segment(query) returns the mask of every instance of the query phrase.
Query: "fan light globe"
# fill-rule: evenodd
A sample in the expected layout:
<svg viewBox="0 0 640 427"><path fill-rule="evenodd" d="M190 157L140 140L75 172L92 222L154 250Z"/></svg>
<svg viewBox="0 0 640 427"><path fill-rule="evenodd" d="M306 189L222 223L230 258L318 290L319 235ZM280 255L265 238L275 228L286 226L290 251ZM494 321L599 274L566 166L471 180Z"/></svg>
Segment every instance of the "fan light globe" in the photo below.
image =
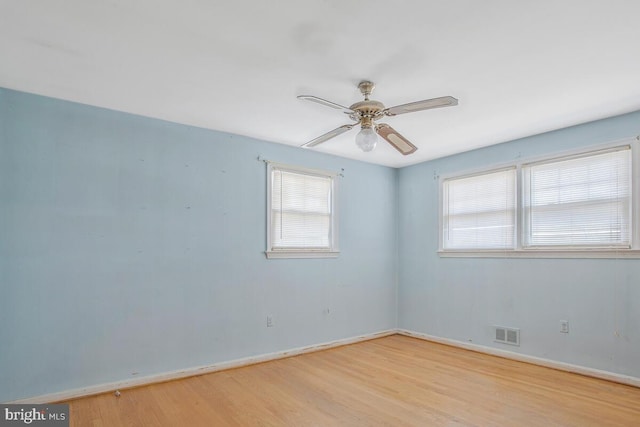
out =
<svg viewBox="0 0 640 427"><path fill-rule="evenodd" d="M372 127L362 127L361 131L357 134L355 140L358 147L364 152L368 152L372 151L375 147L377 143L377 135L375 131Z"/></svg>

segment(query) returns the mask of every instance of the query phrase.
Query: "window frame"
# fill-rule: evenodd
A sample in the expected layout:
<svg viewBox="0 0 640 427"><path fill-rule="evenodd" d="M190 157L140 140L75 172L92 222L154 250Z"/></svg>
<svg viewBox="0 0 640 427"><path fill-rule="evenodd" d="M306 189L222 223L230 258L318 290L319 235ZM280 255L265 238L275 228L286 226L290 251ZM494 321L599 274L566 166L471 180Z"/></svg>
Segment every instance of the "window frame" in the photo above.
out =
<svg viewBox="0 0 640 427"><path fill-rule="evenodd" d="M518 199L517 195L518 179L518 169L513 165L508 165L510 166L493 168L488 170L477 171L472 173L447 177L442 179L440 185L440 209L439 246L440 250L448 252L481 251L493 252L498 251L512 250L516 248L520 227L518 213ZM445 248L445 230L448 230L447 224L449 215L444 215L445 209L449 206L444 206L448 198L445 193L445 186L448 181L484 176L507 171L513 171L513 182L515 194L513 194L514 202L513 235L513 240L509 247L493 248Z"/></svg>
<svg viewBox="0 0 640 427"><path fill-rule="evenodd" d="M441 176L439 180L439 222L438 226L439 240L437 253L441 257L464 257L545 258L640 258L640 136L607 143L523 159L493 165L489 167ZM607 150L615 150L626 146L630 147L631 153L631 200L630 233L631 243L630 247L589 247L581 246L543 247L533 247L524 245L526 229L524 209L524 166L538 163L560 161L576 157L583 157L600 153ZM516 168L516 244L515 249L445 249L443 245L444 220L444 181L453 179L485 174L506 169L512 167Z"/></svg>
<svg viewBox="0 0 640 427"><path fill-rule="evenodd" d="M564 156L547 160L523 163L521 172L522 178L522 215L521 219L522 229L522 249L533 250L566 249L572 250L582 248L588 250L605 250L630 249L633 242L633 201L634 201L632 184L633 184L632 170L633 151L631 145L625 144L605 149L597 150L570 156ZM624 243L558 244L537 244L533 243L534 239L532 228L532 215L531 208L529 204L533 195L530 188L532 170L538 166L552 165L564 162L569 162L573 160L589 159L598 156L621 152L628 153L629 169L629 189L628 193L629 199L629 204L626 209L626 216L628 219L629 232L628 237L629 241ZM593 203L593 198L588 200Z"/></svg>
<svg viewBox="0 0 640 427"><path fill-rule="evenodd" d="M265 254L268 259L295 258L336 258L340 252L338 244L338 213L337 198L338 187L336 183L336 179L338 173L323 170L272 162L267 162L267 189L266 212L266 247ZM303 247L299 248L279 248L273 246L272 229L272 188L273 174L274 170L279 170L297 174L323 177L330 178L331 204L330 223L329 246L326 248L307 248Z"/></svg>

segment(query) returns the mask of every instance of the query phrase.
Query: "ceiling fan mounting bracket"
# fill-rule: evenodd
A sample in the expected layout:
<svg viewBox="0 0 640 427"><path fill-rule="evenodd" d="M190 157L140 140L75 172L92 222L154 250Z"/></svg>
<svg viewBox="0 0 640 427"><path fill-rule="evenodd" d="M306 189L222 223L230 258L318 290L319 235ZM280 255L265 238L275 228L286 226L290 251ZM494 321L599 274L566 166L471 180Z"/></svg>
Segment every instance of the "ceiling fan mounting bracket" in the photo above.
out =
<svg viewBox="0 0 640 427"><path fill-rule="evenodd" d="M358 87L362 94L365 98L365 100L369 100L369 97L373 91L375 87L374 83L370 81L361 81L358 85Z"/></svg>

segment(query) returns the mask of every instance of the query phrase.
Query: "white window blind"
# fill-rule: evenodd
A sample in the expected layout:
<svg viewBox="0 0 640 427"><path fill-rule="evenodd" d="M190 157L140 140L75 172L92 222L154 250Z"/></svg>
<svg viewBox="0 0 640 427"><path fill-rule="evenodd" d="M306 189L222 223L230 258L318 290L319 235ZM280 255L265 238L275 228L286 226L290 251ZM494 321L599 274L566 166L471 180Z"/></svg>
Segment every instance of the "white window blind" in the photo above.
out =
<svg viewBox="0 0 640 427"><path fill-rule="evenodd" d="M471 176L445 180L443 184L443 249L504 249L515 248L516 201L516 175L514 168Z"/></svg>
<svg viewBox="0 0 640 427"><path fill-rule="evenodd" d="M271 222L270 226L271 240L271 250L286 249L332 249L332 216L333 208L332 204L333 176L319 175L273 167L271 171Z"/></svg>
<svg viewBox="0 0 640 427"><path fill-rule="evenodd" d="M598 152L583 156L532 164L523 166L524 178L524 211L526 232L524 238L524 247L561 247L565 246L600 247L631 247L631 147L620 147L613 150Z"/></svg>

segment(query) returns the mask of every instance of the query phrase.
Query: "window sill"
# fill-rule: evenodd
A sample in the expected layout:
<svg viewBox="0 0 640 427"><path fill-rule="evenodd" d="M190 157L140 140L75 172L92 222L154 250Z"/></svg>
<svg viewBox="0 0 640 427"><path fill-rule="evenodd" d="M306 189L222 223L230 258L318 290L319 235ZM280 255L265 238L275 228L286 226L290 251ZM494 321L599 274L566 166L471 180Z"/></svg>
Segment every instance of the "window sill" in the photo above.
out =
<svg viewBox="0 0 640 427"><path fill-rule="evenodd" d="M328 250L320 251L288 250L278 250L276 251L265 251L266 257L269 259L299 259L322 258L337 258L340 251L326 251Z"/></svg>
<svg viewBox="0 0 640 427"><path fill-rule="evenodd" d="M447 251L439 250L438 255L443 258L543 258L565 258L570 259L574 258L593 259L640 259L640 250L636 249L593 249L571 250L566 249L558 250L551 250L532 249L528 250L505 250L465 251L461 250L457 251Z"/></svg>

